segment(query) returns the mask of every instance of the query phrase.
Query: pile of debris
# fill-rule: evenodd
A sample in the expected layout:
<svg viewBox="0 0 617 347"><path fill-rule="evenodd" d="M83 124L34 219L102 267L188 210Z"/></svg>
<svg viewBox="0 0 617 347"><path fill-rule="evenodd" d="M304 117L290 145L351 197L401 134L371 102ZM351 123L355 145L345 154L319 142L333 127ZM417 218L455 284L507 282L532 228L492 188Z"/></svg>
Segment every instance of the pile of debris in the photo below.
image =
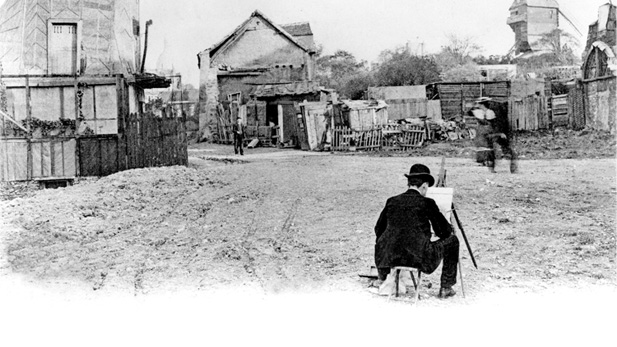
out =
<svg viewBox="0 0 617 347"><path fill-rule="evenodd" d="M402 119L397 121L398 124L407 124L424 126L428 131L429 139L434 142L445 141L452 141L464 139L471 139L475 138L476 132L475 128L478 124L472 119L474 118L466 117L465 118L455 119L449 121L417 118L410 118Z"/></svg>

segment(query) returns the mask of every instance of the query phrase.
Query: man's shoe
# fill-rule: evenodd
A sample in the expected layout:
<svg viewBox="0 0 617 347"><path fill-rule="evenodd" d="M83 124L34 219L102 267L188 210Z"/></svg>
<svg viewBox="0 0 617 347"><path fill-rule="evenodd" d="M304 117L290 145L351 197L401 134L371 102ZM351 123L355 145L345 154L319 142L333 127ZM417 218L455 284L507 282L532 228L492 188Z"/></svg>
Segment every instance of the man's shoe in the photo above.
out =
<svg viewBox="0 0 617 347"><path fill-rule="evenodd" d="M440 289L438 297L442 299L443 299L454 296L456 293L451 287L449 288L442 288Z"/></svg>
<svg viewBox="0 0 617 347"><path fill-rule="evenodd" d="M374 280L371 284L372 287L376 287L378 288L382 285L384 281L377 279L378 280Z"/></svg>

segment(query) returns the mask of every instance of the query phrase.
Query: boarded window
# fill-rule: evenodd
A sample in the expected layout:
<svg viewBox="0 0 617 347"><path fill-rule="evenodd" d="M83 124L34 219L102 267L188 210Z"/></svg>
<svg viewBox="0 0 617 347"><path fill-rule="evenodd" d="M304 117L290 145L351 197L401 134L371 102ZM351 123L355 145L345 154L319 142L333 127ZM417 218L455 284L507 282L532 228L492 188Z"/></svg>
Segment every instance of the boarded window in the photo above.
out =
<svg viewBox="0 0 617 347"><path fill-rule="evenodd" d="M77 24L64 24L52 24L49 36L49 73L54 74L75 75L77 70Z"/></svg>

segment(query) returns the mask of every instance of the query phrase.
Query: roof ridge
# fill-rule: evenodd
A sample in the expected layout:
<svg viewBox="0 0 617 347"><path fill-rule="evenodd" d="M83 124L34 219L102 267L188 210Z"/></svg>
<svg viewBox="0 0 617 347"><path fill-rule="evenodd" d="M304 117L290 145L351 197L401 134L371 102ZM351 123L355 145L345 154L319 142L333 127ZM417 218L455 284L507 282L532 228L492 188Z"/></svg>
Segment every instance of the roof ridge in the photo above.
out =
<svg viewBox="0 0 617 347"><path fill-rule="evenodd" d="M252 12L250 16L245 20L229 34L225 36L222 40L210 47L212 57L212 51L216 51L224 45L228 40L233 39L244 26L254 17L258 16L265 20L284 36L289 40L305 51L309 52L311 48L304 45L296 39L280 25L276 23L269 18L257 9Z"/></svg>
<svg viewBox="0 0 617 347"><path fill-rule="evenodd" d="M310 24L310 22L308 21L303 21L299 22L295 22L283 24L279 24L282 26L301 25L299 24Z"/></svg>

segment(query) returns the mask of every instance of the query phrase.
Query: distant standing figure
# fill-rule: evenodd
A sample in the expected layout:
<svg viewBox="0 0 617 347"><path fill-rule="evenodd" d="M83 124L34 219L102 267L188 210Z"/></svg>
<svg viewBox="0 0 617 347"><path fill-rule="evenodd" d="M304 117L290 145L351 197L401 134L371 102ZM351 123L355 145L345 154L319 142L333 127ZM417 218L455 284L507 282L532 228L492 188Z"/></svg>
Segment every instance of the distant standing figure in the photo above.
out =
<svg viewBox="0 0 617 347"><path fill-rule="evenodd" d="M232 128L234 136L234 150L235 154L241 153L239 154L243 156L243 142L245 130L245 127L242 121L241 117L237 117L236 123L233 124L233 128Z"/></svg>
<svg viewBox="0 0 617 347"><path fill-rule="evenodd" d="M507 115L502 112L495 112L496 106L488 104L493 100L488 97L482 97L476 100L476 106L471 112L478 121L478 126L476 138L478 146L487 147L491 150L487 154L486 162L491 172L495 173L495 162L496 158L494 145L497 144L501 147L503 154L510 158L510 172L514 174L517 170L517 157L516 153L512 147L510 139L511 135L510 128L508 122Z"/></svg>

